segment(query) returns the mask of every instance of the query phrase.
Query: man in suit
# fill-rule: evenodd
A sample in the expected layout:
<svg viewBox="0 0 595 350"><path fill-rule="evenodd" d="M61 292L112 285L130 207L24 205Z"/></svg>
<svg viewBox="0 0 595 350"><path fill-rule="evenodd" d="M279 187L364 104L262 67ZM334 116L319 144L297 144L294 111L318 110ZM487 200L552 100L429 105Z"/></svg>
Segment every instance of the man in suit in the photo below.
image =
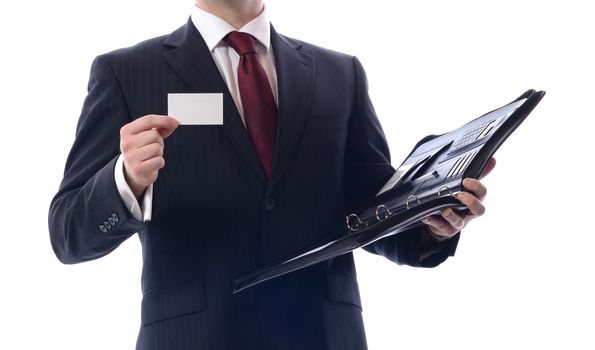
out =
<svg viewBox="0 0 595 350"><path fill-rule="evenodd" d="M142 322L136 349L366 349L360 299L352 254L344 255L232 295L234 279L255 269L334 238L344 231L344 215L355 210L392 175L388 147L368 96L365 73L358 59L283 36L270 27L262 0L197 0L188 23L172 33L97 57L92 66L88 90L61 186L50 206L49 225L53 250L63 263L75 263L103 257L136 232L141 239L143 258L142 289ZM470 193L461 193L459 199L470 208L468 216L445 210L444 215L427 218L427 225L372 244L365 249L401 264L433 268L454 253L460 231L467 222L483 213L484 185L469 178L464 182ZM167 93L223 93L223 125L182 126L167 114ZM255 94L244 85L257 74L268 82ZM272 119L253 121L263 113L263 102L273 114ZM253 48L240 52L234 37Z"/></svg>

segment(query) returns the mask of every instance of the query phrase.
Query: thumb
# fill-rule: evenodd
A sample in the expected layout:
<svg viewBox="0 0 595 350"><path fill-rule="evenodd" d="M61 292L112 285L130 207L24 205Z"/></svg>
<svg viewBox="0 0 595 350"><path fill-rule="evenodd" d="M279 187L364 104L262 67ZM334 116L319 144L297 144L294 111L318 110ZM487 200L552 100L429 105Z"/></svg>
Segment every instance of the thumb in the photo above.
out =
<svg viewBox="0 0 595 350"><path fill-rule="evenodd" d="M179 125L179 121L174 118L166 116L163 118L167 118L169 119L167 125L156 128L157 132L158 131L162 138L166 138L170 136L175 130Z"/></svg>
<svg viewBox="0 0 595 350"><path fill-rule="evenodd" d="M494 168L496 164L496 159L492 157L488 162L481 176L480 175L480 179L482 179L488 175Z"/></svg>

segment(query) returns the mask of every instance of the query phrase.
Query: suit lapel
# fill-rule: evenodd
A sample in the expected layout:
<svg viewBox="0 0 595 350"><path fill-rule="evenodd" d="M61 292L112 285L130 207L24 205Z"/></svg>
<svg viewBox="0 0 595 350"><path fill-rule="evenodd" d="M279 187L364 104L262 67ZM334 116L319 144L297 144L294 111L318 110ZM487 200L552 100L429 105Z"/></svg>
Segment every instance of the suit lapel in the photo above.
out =
<svg viewBox="0 0 595 350"><path fill-rule="evenodd" d="M193 92L202 93L208 93L219 92L223 93L224 112L223 131L237 149L241 156L255 172L262 181L266 183L266 178L257 154L250 139L229 91L202 37L190 19L185 25L169 35L163 45L175 48L164 54L164 59L170 66L190 88Z"/></svg>
<svg viewBox="0 0 595 350"><path fill-rule="evenodd" d="M278 84L278 121L276 141L273 163L272 177L267 188L267 195L271 194L277 184L290 161L292 153L299 139L308 116L308 112L313 91L315 67L315 59L311 56L299 51L300 45L294 45L278 34L271 25L271 40L274 53Z"/></svg>

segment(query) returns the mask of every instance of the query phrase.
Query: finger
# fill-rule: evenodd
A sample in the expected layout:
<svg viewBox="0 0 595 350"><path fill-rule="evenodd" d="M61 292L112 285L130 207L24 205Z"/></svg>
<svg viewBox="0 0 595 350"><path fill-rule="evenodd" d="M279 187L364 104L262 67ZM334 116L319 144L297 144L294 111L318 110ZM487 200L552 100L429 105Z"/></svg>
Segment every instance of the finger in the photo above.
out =
<svg viewBox="0 0 595 350"><path fill-rule="evenodd" d="M441 215L451 226L457 230L461 230L465 225L465 221L464 218L453 210L449 208L446 209L441 212Z"/></svg>
<svg viewBox="0 0 595 350"><path fill-rule="evenodd" d="M121 139L120 143L120 147L122 151L127 151L142 147L154 143L158 144L163 148L163 138L160 134L156 129L151 129L140 133L135 135L124 135Z"/></svg>
<svg viewBox="0 0 595 350"><path fill-rule="evenodd" d="M435 235L446 237L451 237L456 234L460 230L458 230L448 223L446 220L439 216L432 216L426 218L422 220Z"/></svg>
<svg viewBox="0 0 595 350"><path fill-rule="evenodd" d="M158 156L153 158L145 160L140 164L149 171L156 171L162 169L165 165L165 160L162 156Z"/></svg>
<svg viewBox="0 0 595 350"><path fill-rule="evenodd" d="M476 196L480 201L483 201L487 195L487 188L478 180L470 178L467 178L462 181L462 183L466 191L470 192Z"/></svg>
<svg viewBox="0 0 595 350"><path fill-rule="evenodd" d="M175 127L170 129L164 128L158 128L156 129L163 139L165 139L171 135L175 130L177 127L177 126Z"/></svg>
<svg viewBox="0 0 595 350"><path fill-rule="evenodd" d="M128 152L124 153L124 160L133 167L137 163L143 162L144 161L155 157L159 157L163 156L163 148L157 143L153 143L146 145L139 148L133 149Z"/></svg>
<svg viewBox="0 0 595 350"><path fill-rule="evenodd" d="M456 197L459 201L467 207L472 217L477 217L482 216L485 212L485 207L481 201L476 197L470 193L466 192L461 192L456 195Z"/></svg>
<svg viewBox="0 0 595 350"><path fill-rule="evenodd" d="M163 157L158 156L144 161L136 164L134 168L135 173L137 181L143 185L147 186L155 182L157 178L158 174L158 170L165 166L165 161Z"/></svg>
<svg viewBox="0 0 595 350"><path fill-rule="evenodd" d="M135 152L135 160L139 162L145 161L155 157L163 157L163 148L157 143L152 143L139 148Z"/></svg>
<svg viewBox="0 0 595 350"><path fill-rule="evenodd" d="M147 130L156 129L162 129L166 130L171 134L179 124L176 119L168 116L160 115L156 115L152 114L141 117L128 124L124 125L121 130L121 134L127 134L132 135L140 133Z"/></svg>
<svg viewBox="0 0 595 350"><path fill-rule="evenodd" d="M479 178L480 180L487 176L495 167L496 165L496 159L492 157L488 162L482 173L482 174Z"/></svg>

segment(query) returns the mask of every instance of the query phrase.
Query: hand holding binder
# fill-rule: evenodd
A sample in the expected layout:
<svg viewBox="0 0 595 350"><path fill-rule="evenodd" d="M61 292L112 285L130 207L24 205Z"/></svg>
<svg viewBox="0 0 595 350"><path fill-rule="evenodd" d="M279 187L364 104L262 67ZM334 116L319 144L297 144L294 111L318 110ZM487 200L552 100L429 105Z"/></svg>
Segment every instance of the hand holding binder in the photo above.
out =
<svg viewBox="0 0 595 350"><path fill-rule="evenodd" d="M451 209L446 209L441 212L441 217L434 215L421 220L427 225L435 239L440 240L445 240L452 237L461 230L473 219L480 216L485 212L485 208L482 203L485 198L487 191L483 184L477 180L471 178L463 180L464 191L460 192L456 195L456 199L469 209L462 212L456 212ZM489 174L495 166L496 162L492 157L480 177L480 180Z"/></svg>
<svg viewBox="0 0 595 350"><path fill-rule="evenodd" d="M304 268L370 244L385 237L406 231L423 219L441 213L444 209L462 211L470 209L455 197L464 190L463 179L468 178L478 179L487 167L488 163L498 148L531 112L544 96L544 91L529 90L514 101L469 122L456 130L437 136L431 135L424 138L416 145L402 164L376 195L372 196L358 212L346 216L346 232L343 237L279 263L265 267L249 275L236 279L234 293L276 277Z"/></svg>

